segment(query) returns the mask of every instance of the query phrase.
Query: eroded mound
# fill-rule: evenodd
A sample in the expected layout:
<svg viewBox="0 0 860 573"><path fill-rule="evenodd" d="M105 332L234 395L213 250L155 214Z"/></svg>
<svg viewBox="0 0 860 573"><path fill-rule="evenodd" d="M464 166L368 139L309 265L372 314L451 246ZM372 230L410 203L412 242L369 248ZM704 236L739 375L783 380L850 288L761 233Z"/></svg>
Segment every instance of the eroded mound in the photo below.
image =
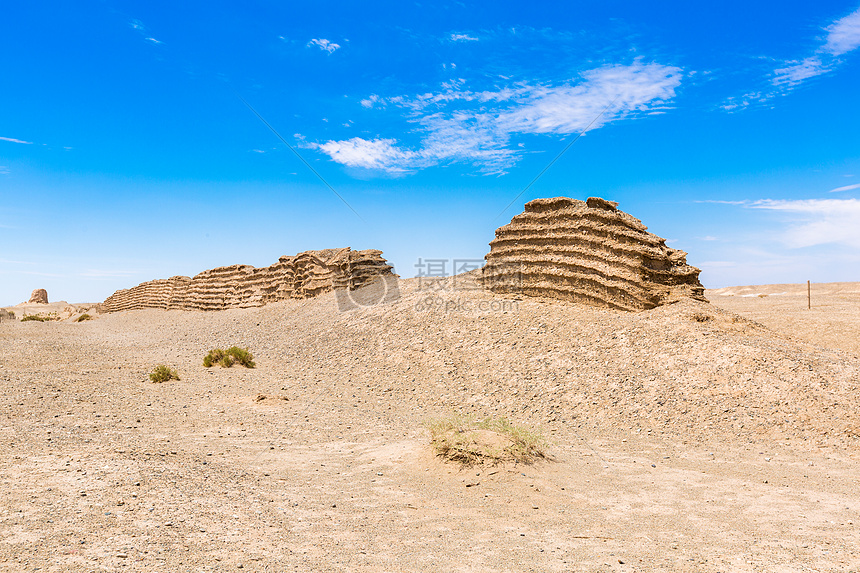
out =
<svg viewBox="0 0 860 573"><path fill-rule="evenodd" d="M46 289L34 289L28 302L30 304L48 304L48 295Z"/></svg>
<svg viewBox="0 0 860 573"><path fill-rule="evenodd" d="M249 265L232 265L204 271L192 278L181 276L149 281L132 288L118 291L105 300L103 307L104 313L147 308L171 310L219 310L229 308L257 307L280 300L309 298L336 289L354 290L370 283L378 276L393 275L392 268L381 255L383 251L369 250L354 251L348 248L307 251L294 256L283 256L276 264L260 269Z"/></svg>
<svg viewBox="0 0 860 573"><path fill-rule="evenodd" d="M698 278L700 270L687 264L685 252L667 247L664 239L648 232L646 226L630 215L617 209L617 203L594 197L584 201L561 197L549 199L537 199L526 204L524 213L514 217L510 223L497 230L483 272L484 286L495 292L554 298L604 307L635 311L649 309L687 297L704 301L704 289Z"/></svg>

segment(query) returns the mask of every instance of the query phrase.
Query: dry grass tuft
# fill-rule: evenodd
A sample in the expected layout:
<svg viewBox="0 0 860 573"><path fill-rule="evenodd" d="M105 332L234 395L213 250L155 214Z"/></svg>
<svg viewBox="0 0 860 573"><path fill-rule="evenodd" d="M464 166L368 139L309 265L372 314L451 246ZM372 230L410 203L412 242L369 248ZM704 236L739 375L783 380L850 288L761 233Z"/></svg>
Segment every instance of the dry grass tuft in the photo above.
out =
<svg viewBox="0 0 860 573"><path fill-rule="evenodd" d="M225 351L221 349L213 349L204 357L203 362L204 367L208 368L218 364L223 367L230 368L235 364L239 364L248 368L255 368L252 354L248 350L234 346Z"/></svg>
<svg viewBox="0 0 860 573"><path fill-rule="evenodd" d="M91 320L94 318L92 316L86 313L84 313L75 320L75 322L81 322Z"/></svg>
<svg viewBox="0 0 860 573"><path fill-rule="evenodd" d="M477 464L496 464L507 461L512 461L529 464L547 457L546 451L548 444L540 433L514 424L503 418L490 417L479 419L454 414L450 417L428 423L431 436L431 444L437 454L447 460L457 462L469 466Z"/></svg>

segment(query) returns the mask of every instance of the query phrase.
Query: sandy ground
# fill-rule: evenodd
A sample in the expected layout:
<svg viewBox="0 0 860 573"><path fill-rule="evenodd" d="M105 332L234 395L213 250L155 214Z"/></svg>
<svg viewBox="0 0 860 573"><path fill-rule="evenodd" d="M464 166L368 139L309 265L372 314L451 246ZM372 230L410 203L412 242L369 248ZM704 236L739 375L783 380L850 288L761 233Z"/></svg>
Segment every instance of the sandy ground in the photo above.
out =
<svg viewBox="0 0 860 573"><path fill-rule="evenodd" d="M826 347L842 349L860 358L860 283L813 283L807 291L807 284L799 285L790 284L731 287L708 291L707 296L713 304L757 321L776 331L798 340L806 341Z"/></svg>
<svg viewBox="0 0 860 573"><path fill-rule="evenodd" d="M333 296L223 312L137 311L107 315L85 322L0 322L0 496L0 571L846 571L860 570L858 422L857 284L819 290L810 313L795 294L776 296L782 287L753 287L766 297L740 297L746 290L708 292L714 306L690 301L641 313L624 313L537 300L505 300L464 284L428 292L413 280L401 282L402 297L397 303L340 312ZM425 421L453 411L501 415L544 431L554 460L533 465L463 468L442 462L429 451ZM250 348L257 360L256 369L205 369L200 362L208 349L236 344ZM162 362L178 369L182 380L153 385L146 374Z"/></svg>

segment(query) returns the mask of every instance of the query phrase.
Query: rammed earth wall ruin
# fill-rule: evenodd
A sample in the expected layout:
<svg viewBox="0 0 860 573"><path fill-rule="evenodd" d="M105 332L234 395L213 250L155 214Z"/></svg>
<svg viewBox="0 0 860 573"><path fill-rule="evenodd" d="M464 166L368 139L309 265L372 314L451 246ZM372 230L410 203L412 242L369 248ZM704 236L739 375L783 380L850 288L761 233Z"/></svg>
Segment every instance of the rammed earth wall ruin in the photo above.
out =
<svg viewBox="0 0 860 573"><path fill-rule="evenodd" d="M249 265L233 265L204 271L193 277L179 276L146 282L130 289L119 290L103 302L103 312L111 312L147 308L189 310L218 310L232 308L256 307L281 300L309 298L336 289L356 289L371 283L378 276L393 275L392 266L387 263L379 250L352 251L349 247L305 252L292 256L282 256L276 264L259 269Z"/></svg>
<svg viewBox="0 0 860 573"><path fill-rule="evenodd" d="M704 301L704 289L698 278L700 270L687 264L685 252L667 247L664 239L648 232L641 221L618 209L616 203L592 197L585 201L560 197L549 199L537 199L526 204L524 213L514 217L510 223L497 230L482 272L484 286L495 292L553 298L624 310L645 310L686 297Z"/></svg>

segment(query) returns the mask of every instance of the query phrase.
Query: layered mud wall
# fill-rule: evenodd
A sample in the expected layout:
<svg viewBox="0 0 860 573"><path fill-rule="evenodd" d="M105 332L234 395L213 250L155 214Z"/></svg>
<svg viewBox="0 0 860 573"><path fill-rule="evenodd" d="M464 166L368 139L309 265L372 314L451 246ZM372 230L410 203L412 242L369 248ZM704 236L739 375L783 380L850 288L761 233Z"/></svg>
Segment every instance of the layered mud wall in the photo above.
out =
<svg viewBox="0 0 860 573"><path fill-rule="evenodd" d="M633 311L649 309L687 297L705 302L704 289L698 278L700 270L687 264L685 252L667 247L664 239L648 232L642 222L617 208L617 203L594 197L584 201L560 197L549 199L538 199L525 204L525 211L497 230L482 272L483 285L494 292L553 298L599 306Z"/></svg>
<svg viewBox="0 0 860 573"><path fill-rule="evenodd" d="M148 308L190 310L215 310L263 306L268 303L288 299L303 299L336 289L356 289L371 283L377 276L392 275L393 271L379 250L352 251L349 247L305 252L292 256L281 257L278 262L268 267L258 268L248 265L233 265L204 271L193 277L178 276L146 282L130 289L119 290L103 302L103 312L111 312Z"/></svg>

